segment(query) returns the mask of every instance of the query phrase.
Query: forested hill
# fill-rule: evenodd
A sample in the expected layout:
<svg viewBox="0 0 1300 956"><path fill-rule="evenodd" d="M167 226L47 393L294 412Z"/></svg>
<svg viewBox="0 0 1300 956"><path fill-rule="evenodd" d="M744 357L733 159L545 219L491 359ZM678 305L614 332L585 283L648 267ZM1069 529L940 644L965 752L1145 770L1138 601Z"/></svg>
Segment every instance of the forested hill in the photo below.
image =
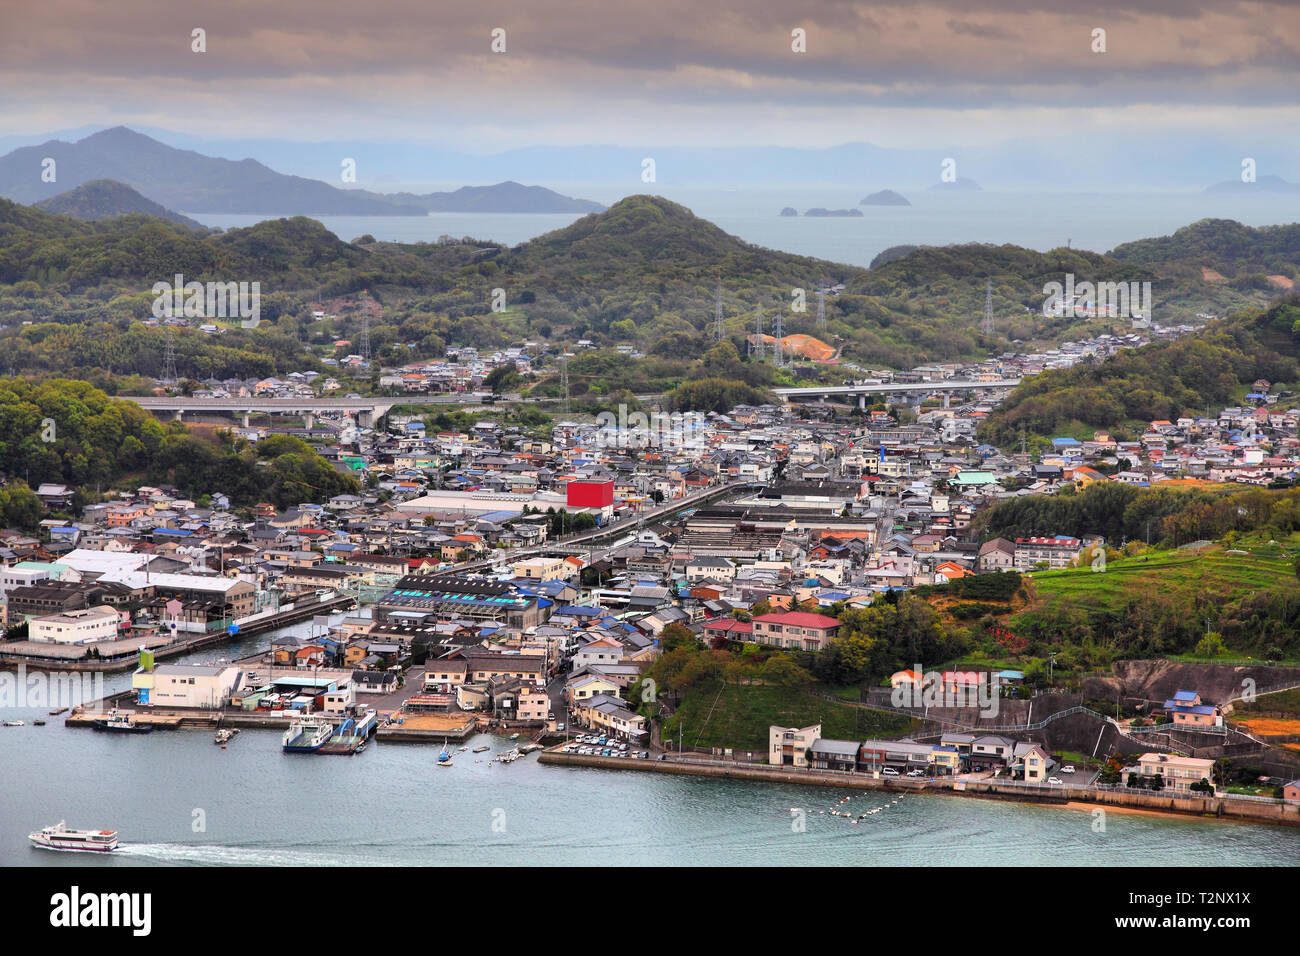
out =
<svg viewBox="0 0 1300 956"><path fill-rule="evenodd" d="M1205 219L1179 229L1169 236L1139 240L1118 246L1108 255L1126 262L1159 267L1174 272L1205 268L1213 269L1228 280L1258 281L1271 274L1295 279L1300 261L1300 224L1252 227L1230 220Z"/></svg>
<svg viewBox="0 0 1300 956"><path fill-rule="evenodd" d="M7 371L42 374L100 370L151 375L158 372L164 331L138 325L151 319L152 284L181 273L187 281L257 281L262 291L261 325L254 331L229 326L216 338L178 330L176 347L182 376L262 376L316 367L359 332L361 311L370 314L371 339L378 363L392 365L441 356L448 345L495 349L530 339L556 346L586 339L611 352L625 342L660 366L645 391L719 371L701 366L713 342L717 287L720 280L725 338L746 366L747 336L761 323L770 332L780 311L786 334L813 334L854 364L902 368L938 361L965 361L1130 327L1126 320L1042 316L1043 286L1073 273L1079 281L1152 281L1158 322L1195 321L1198 313L1265 306L1276 292L1215 282L1167 268L1067 248L1041 253L1012 246L972 245L915 249L872 270L756 247L662 197L637 195L513 248L469 238L402 244L361 236L345 242L308 217L268 220L251 227L201 235L159 219L135 214L89 223L0 200L0 326L0 351ZM987 280L993 283L994 335L980 332ZM727 368L725 377L765 386L772 376ZM827 284L825 328L817 326L816 288ZM323 306L336 317L317 323L311 314ZM360 307L367 296L380 310Z"/></svg>
<svg viewBox="0 0 1300 956"><path fill-rule="evenodd" d="M13 497L25 481L33 488L44 482L59 482L82 489L119 484L167 484L196 499L220 492L228 495L235 507L248 507L265 500L281 508L304 501L321 502L336 494L358 491L357 478L340 473L302 440L282 435L271 436L253 446L231 437L230 430L191 429L179 422L161 423L134 403L115 399L85 382L55 379L36 384L20 379L0 379L0 471L10 479L6 492ZM54 442L45 441L48 422L53 422Z"/></svg>
<svg viewBox="0 0 1300 956"><path fill-rule="evenodd" d="M201 223L176 213L148 199L127 185L113 180L102 179L90 181L35 205L50 213L69 216L85 221L98 221L133 214L153 216L190 229L201 231L207 230Z"/></svg>
<svg viewBox="0 0 1300 956"><path fill-rule="evenodd" d="M1098 429L1109 431L1114 439L1137 438L1151 421L1217 413L1222 406L1238 402L1256 379L1267 379L1276 390L1300 381L1300 296L1292 294L1270 308L1214 322L1200 333L1134 350L1121 351L1101 363L1082 363L1068 369L1048 371L1023 381L981 427L981 438L994 444L1011 445L1019 439L1022 428L1027 436L1088 438Z"/></svg>

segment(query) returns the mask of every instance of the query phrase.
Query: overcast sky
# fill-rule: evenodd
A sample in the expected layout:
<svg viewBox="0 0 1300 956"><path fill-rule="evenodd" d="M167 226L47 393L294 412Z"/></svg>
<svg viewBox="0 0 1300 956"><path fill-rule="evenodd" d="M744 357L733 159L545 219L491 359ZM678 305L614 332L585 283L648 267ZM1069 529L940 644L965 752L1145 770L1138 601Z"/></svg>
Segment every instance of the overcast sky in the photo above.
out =
<svg viewBox="0 0 1300 956"><path fill-rule="evenodd" d="M308 141L353 136L430 142L486 152L539 144L822 145L852 141L911 148L958 140L972 144L1027 137L1156 137L1168 131L1222 136L1290 135L1299 128L1300 8L1294 3L1199 3L1194 0L1101 0L1097 2L974 0L915 4L780 0L460 0L186 0L44 0L34 3L0 0L0 134L32 134L92 125L132 124L221 137L275 137ZM193 29L206 30L206 53L190 52ZM806 30L807 53L791 51L793 29ZM491 52L493 28L505 29L506 53ZM1097 28L1105 30L1106 53L1092 52Z"/></svg>

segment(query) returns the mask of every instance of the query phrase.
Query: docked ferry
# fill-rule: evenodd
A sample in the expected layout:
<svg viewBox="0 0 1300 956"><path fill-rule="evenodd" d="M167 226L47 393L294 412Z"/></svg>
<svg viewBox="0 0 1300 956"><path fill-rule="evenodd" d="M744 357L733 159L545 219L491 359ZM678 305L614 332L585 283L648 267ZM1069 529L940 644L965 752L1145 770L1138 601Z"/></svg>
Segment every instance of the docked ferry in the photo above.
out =
<svg viewBox="0 0 1300 956"><path fill-rule="evenodd" d="M118 833L113 830L85 830L69 829L64 820L54 825L45 827L40 831L29 835L29 839L36 846L49 849L97 852L108 852L118 848Z"/></svg>
<svg viewBox="0 0 1300 956"><path fill-rule="evenodd" d="M318 750L328 742L335 729L334 725L327 721L315 718L302 718L294 721L283 736L282 742L283 750L290 752L313 752Z"/></svg>

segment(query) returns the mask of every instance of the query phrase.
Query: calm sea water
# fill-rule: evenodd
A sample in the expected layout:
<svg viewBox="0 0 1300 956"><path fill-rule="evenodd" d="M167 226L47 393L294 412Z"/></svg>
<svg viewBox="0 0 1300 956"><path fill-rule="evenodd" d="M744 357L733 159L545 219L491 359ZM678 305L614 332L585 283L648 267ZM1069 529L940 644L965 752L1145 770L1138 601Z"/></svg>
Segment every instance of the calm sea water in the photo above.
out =
<svg viewBox="0 0 1300 956"><path fill-rule="evenodd" d="M1128 241L1167 234L1202 218L1231 218L1253 226L1300 221L1300 194L1262 195L1248 198L1198 193L1105 193L987 192L958 195L903 190L912 207L857 207L862 194L845 191L740 191L652 190L658 191L734 235L765 247L865 267L880 251L898 244L942 245L968 242L1009 243L1041 251L1065 245L1102 252ZM383 241L435 241L440 235L467 236L514 245L562 227L580 217L569 214L438 214L422 217L319 217L327 228L346 241L368 233ZM785 205L803 212L810 207L861 208L862 218L787 218L777 215ZM206 225L227 228L251 225L268 217L190 214ZM603 202L617 198L597 196Z"/></svg>
<svg viewBox="0 0 1300 956"><path fill-rule="evenodd" d="M616 860L655 865L1196 865L1293 865L1300 860L1300 829L1109 813L1104 834L1093 831L1089 812L952 797L881 795L850 791L539 765L534 755L506 766L485 759L510 745L505 739L481 737L467 743L493 745L488 754L457 753L451 768L436 767L434 747L375 743L353 758L283 754L276 731L245 730L223 751L206 731L159 731L146 736L110 735L66 728L54 717L45 728L30 725L42 710L7 711L0 716L27 720L28 727L0 727L0 865L464 865L596 864ZM107 858L31 848L25 835L62 817L74 826L118 828L125 848ZM846 796L854 813L885 806L856 825L824 813ZM267 644L264 635L191 658L233 657ZM805 832L794 832L790 808L807 809ZM129 675L111 679L111 689L129 685ZM287 630L306 634L307 624Z"/></svg>

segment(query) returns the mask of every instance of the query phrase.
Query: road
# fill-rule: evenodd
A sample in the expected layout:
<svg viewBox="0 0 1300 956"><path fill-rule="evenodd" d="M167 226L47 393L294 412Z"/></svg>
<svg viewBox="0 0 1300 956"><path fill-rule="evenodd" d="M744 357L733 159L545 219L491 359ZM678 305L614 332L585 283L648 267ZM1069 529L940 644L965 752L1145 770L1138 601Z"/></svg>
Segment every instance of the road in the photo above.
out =
<svg viewBox="0 0 1300 956"><path fill-rule="evenodd" d="M552 550L568 550L572 546L620 534L676 512L688 509L713 497L722 497L733 491L757 486L750 482L733 482L725 485L714 486L685 497L671 501L601 528L568 536L537 546L507 552L510 561L545 553ZM491 567L493 562L489 560L477 560L455 564L441 573L471 571Z"/></svg>

